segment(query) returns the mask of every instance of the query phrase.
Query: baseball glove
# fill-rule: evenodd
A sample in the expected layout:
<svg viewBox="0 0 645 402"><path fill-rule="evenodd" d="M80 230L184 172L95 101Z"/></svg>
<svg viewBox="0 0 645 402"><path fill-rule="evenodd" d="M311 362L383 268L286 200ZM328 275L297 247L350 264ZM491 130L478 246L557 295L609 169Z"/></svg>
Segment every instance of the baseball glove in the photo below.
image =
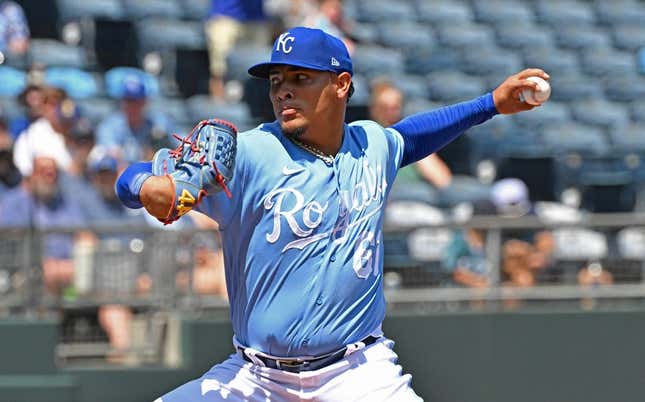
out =
<svg viewBox="0 0 645 402"><path fill-rule="evenodd" d="M187 136L183 137L173 134L180 142L176 149L172 150L165 148L158 150L153 157L152 170L154 175L169 177L174 187L174 196L172 205L166 217L159 220L166 224L173 222L199 204L204 196L222 191L230 198L231 194L226 185L233 177L237 140L237 128L232 124L224 120L212 119L199 122Z"/></svg>

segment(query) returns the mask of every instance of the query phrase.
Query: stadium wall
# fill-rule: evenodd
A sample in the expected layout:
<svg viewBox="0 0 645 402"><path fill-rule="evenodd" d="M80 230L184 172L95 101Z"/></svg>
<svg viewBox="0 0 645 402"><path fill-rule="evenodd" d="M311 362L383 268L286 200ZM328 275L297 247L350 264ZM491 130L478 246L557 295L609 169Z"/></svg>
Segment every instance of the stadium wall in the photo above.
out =
<svg viewBox="0 0 645 402"><path fill-rule="evenodd" d="M414 314L388 316L384 325L385 332L397 342L395 347L405 372L412 373L414 389L428 402L475 402L479 401L510 402L573 402L642 401L645 378L645 309L585 312L577 311L551 313L533 312ZM151 402L156 396L200 374L232 352L230 323L225 319L203 319L183 318L182 323L182 348L184 356L181 368L145 367L129 368L53 368L53 351L56 345L57 322L53 321L7 320L0 322L0 338L4 341L0 347L0 402L41 401L98 402L104 401Z"/></svg>

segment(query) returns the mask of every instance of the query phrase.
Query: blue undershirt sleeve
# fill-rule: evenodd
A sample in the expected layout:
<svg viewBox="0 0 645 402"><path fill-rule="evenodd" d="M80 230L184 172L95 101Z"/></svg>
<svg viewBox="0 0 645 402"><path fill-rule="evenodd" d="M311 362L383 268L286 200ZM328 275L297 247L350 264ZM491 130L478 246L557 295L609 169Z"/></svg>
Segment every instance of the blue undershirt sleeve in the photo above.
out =
<svg viewBox="0 0 645 402"><path fill-rule="evenodd" d="M128 208L137 209L143 207L142 203L140 202L139 195L143 184L146 179L152 175L152 162L139 162L131 165L122 172L115 184L115 190L118 197L123 204Z"/></svg>
<svg viewBox="0 0 645 402"><path fill-rule="evenodd" d="M440 149L452 141L466 130L491 118L498 113L494 104L492 92L467 102L464 102L413 115L396 123L391 127L400 133L404 141L404 147L401 167L405 166L422 159Z"/></svg>

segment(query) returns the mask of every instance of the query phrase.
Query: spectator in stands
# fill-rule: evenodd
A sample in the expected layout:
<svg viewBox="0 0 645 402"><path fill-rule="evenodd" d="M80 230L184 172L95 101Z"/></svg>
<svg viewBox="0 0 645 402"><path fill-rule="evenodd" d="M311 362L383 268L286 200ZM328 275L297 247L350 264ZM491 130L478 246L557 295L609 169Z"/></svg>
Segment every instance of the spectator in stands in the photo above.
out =
<svg viewBox="0 0 645 402"><path fill-rule="evenodd" d="M2 1L0 4L0 51L6 55L21 55L27 52L29 47L30 31L22 8L16 3L12 1Z"/></svg>
<svg viewBox="0 0 645 402"><path fill-rule="evenodd" d="M225 99L224 81L226 73L226 60L229 53L238 45L251 43L261 45L268 45L272 39L268 20L264 10L264 0L212 0L210 13L205 25L206 34L210 64L210 92L213 97L219 99Z"/></svg>
<svg viewBox="0 0 645 402"><path fill-rule="evenodd" d="M31 124L16 140L14 151L14 162L20 172L24 176L30 176L32 172L32 164L35 155L45 152L55 158L58 168L67 172L71 171L73 162L72 155L69 148L70 136L70 131L80 115L79 107L69 98L64 90L57 88L47 87L42 90L44 95L43 116Z"/></svg>
<svg viewBox="0 0 645 402"><path fill-rule="evenodd" d="M60 172L55 155L44 151L35 156L32 162L33 170L31 174L23 180L22 185L7 192L0 203L0 225L7 227L20 227L40 229L65 228L83 225L85 220L74 194L67 193L60 183ZM73 276L72 250L75 238L69 234L49 234L44 240L42 267L44 282L49 291L56 293L72 284Z"/></svg>
<svg viewBox="0 0 645 402"><path fill-rule="evenodd" d="M469 227L464 230L460 230L455 233L451 242L444 252L444 257L442 261L442 266L445 271L451 273L453 281L462 286L476 288L482 288L490 286L490 266L487 260L485 247L486 231L478 228ZM472 216L494 216L496 213L495 206L488 200L479 200L472 204Z"/></svg>
<svg viewBox="0 0 645 402"><path fill-rule="evenodd" d="M534 231L530 230L518 230L510 231L506 230L503 234L502 259L502 271L506 278L505 285L524 287L532 286L542 277L548 275L552 264L552 255L554 248L554 240L551 232L547 230ZM528 188L524 182L515 178L509 178L496 181L491 190L491 197L499 215L508 218L530 216L534 214L533 208L529 198Z"/></svg>
<svg viewBox="0 0 645 402"><path fill-rule="evenodd" d="M351 24L346 20L344 16L342 0L314 0L317 6L312 13L306 16L304 21L301 25L312 28L315 28L323 30L330 34L342 39L346 46L350 55L353 53L355 46L351 38Z"/></svg>
<svg viewBox="0 0 645 402"><path fill-rule="evenodd" d="M7 122L4 116L0 115L0 194L4 190L14 187L19 184L21 177L13 162L13 139L7 126Z"/></svg>
<svg viewBox="0 0 645 402"><path fill-rule="evenodd" d="M115 153L119 158L131 163L142 160L150 160L157 149L171 145L170 137L174 129L173 124L167 116L150 111L146 108L148 96L146 87L141 77L135 74L131 74L123 78L121 96L121 109L106 117L98 126L96 132L96 143L105 147L111 152Z"/></svg>
<svg viewBox="0 0 645 402"><path fill-rule="evenodd" d="M90 119L83 117L76 121L70 130L68 145L68 147L72 156L72 164L69 170L70 174L81 179L88 179L87 173L88 157L95 143L94 130L94 126Z"/></svg>
<svg viewBox="0 0 645 402"><path fill-rule="evenodd" d="M28 84L18 97L18 102L24 109L24 115L16 117L10 122L10 130L14 139L18 137L18 135L27 129L30 124L42 117L44 106L44 92L42 86L35 84Z"/></svg>
<svg viewBox="0 0 645 402"><path fill-rule="evenodd" d="M402 184L407 184L414 183L414 185L422 186L430 184L437 189L444 189L448 187L452 180L452 174L449 168L441 159L438 155L433 154L412 165L400 169L397 175L397 179L395 183ZM402 119L403 106L404 102L403 93L391 83L386 81L376 81L372 86L369 107L370 118L377 122L383 126L388 127Z"/></svg>

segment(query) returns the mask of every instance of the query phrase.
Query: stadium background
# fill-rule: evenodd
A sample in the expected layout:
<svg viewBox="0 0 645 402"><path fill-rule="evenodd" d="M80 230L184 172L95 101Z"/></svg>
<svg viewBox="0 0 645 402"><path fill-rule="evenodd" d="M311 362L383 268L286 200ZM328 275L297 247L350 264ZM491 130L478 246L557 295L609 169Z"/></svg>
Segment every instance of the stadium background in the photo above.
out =
<svg viewBox="0 0 645 402"><path fill-rule="evenodd" d="M413 374L414 388L428 401L641 401L645 374L643 283L645 253L644 208L645 154L645 1L455 0L343 1L346 18L353 20L356 93L348 108L348 120L368 117L370 81L387 75L406 95L404 115L473 97L493 88L507 75L529 65L543 68L552 75L553 99L538 110L517 116L495 119L472 130L440 153L453 172L489 190L494 180L515 176L527 183L532 203L541 206L535 216L463 218L457 207L474 200L466 190L435 202L417 199L413 189L403 187L387 219L385 270L389 313L384 329L396 342L404 369ZM49 297L39 278L41 241L49 232L27 229L3 229L0 239L2 286L0 301L0 401L146 401L200 373L232 351L225 299L175 285L176 272L192 269L194 250L205 242L203 237L175 231L110 226L90 228L96 233L142 233L126 250L111 243L93 252L93 282L104 287ZM7 57L0 67L0 105L6 118L22 113L16 98L34 65L43 70L59 68L58 81L96 124L118 106L107 85L107 72L116 67L146 68L157 89L148 106L174 118L181 133L203 118L215 116L232 120L244 129L270 118L263 82L246 78L246 68L269 52L265 49L238 46L227 59L230 100L214 102L208 94L208 60L202 25L210 2L203 0L20 0L31 30L31 48L22 58ZM530 287L505 286L503 241L509 232L546 229L555 234L551 270ZM461 227L481 227L486 234L485 258L490 266L490 286L479 289L457 286L442 265L442 248L449 244L452 232ZM117 300L135 311L130 349L117 359L91 312ZM133 291L132 265L144 265L151 278L152 291L143 296ZM579 271L610 272L612 284L580 284Z"/></svg>

